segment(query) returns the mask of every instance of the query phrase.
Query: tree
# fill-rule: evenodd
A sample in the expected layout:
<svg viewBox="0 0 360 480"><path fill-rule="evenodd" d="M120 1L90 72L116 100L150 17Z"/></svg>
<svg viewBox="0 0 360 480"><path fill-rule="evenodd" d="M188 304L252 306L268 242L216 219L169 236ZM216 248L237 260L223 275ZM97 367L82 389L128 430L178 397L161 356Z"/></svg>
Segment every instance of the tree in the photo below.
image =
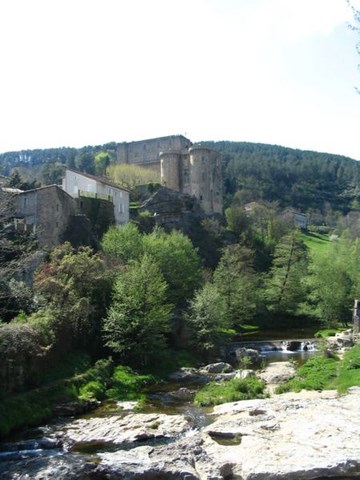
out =
<svg viewBox="0 0 360 480"><path fill-rule="evenodd" d="M246 322L251 320L255 316L257 309L257 284L258 280L253 268L253 252L249 249L238 244L234 244L224 248L219 264L214 273L214 284L222 297L224 302L224 310L223 314L228 324L232 327L237 329Z"/></svg>
<svg viewBox="0 0 360 480"><path fill-rule="evenodd" d="M95 167L95 171L97 175L105 175L107 167L109 166L110 162L110 157L108 153L103 151L96 154L94 159Z"/></svg>
<svg viewBox="0 0 360 480"><path fill-rule="evenodd" d="M122 187L127 189L131 191L138 185L143 185L149 183L160 183L160 177L159 173L151 169L131 164L111 164L107 170L107 174L112 181Z"/></svg>
<svg viewBox="0 0 360 480"><path fill-rule="evenodd" d="M95 341L101 325L101 319L105 314L109 301L111 285L111 279L107 273L104 261L88 247L82 247L77 251L67 242L54 248L50 255L50 261L43 264L34 279L35 292L46 301L45 310L51 310L53 318L53 326L57 333L59 341L68 342L68 347L75 346L83 346Z"/></svg>
<svg viewBox="0 0 360 480"><path fill-rule="evenodd" d="M273 263L269 273L265 281L265 290L264 295L265 299L268 303L269 310L273 312L284 316L289 315L294 315L298 312L298 308L301 303L305 301L306 295L306 289L304 280L307 274L308 256L306 246L300 237L299 232L295 231L290 234L283 237L275 248Z"/></svg>
<svg viewBox="0 0 360 480"><path fill-rule="evenodd" d="M189 333L189 344L197 351L204 355L207 361L215 353L220 342L223 338L222 329L228 326L225 313L224 299L214 284L210 283L206 283L202 288L196 292L194 299L190 301L189 308L189 312L186 317Z"/></svg>
<svg viewBox="0 0 360 480"><path fill-rule="evenodd" d="M146 366L159 350L166 347L166 334L170 329L170 321L171 307L166 301L168 287L155 261L149 255L144 255L140 260L132 263L118 276L114 287L112 304L105 319L103 328L105 345L120 356L124 360L136 365Z"/></svg>
<svg viewBox="0 0 360 480"><path fill-rule="evenodd" d="M337 326L340 322L344 324L351 319L351 311L353 306L354 298L359 298L360 292L360 281L358 268L360 257L359 246L359 240L352 242L347 237L343 237L332 243L326 255L316 255L309 266L309 275L307 282L309 290L308 301L308 308L310 313L320 319L323 324L328 327L332 327Z"/></svg>
<svg viewBox="0 0 360 480"><path fill-rule="evenodd" d="M161 228L156 228L153 232L143 237L144 252L151 256L157 263L169 287L168 294L168 302L179 307L184 306L187 300L193 296L195 290L200 286L201 280L201 262L196 250L193 246L189 238L180 232L175 230L168 234Z"/></svg>
<svg viewBox="0 0 360 480"><path fill-rule="evenodd" d="M78 170L91 174L95 174L95 159L93 153L84 149L79 153L79 154L75 161L76 166Z"/></svg>
<svg viewBox="0 0 360 480"><path fill-rule="evenodd" d="M138 260L141 256L143 252L142 235L135 224L129 222L121 226L111 226L103 237L101 245L106 254L110 256L111 258L124 264L128 263L132 260Z"/></svg>
<svg viewBox="0 0 360 480"><path fill-rule="evenodd" d="M0 320L9 321L22 310L29 314L34 309L33 294L31 288L26 286L21 280L23 272L26 271L38 253L38 247L36 239L32 233L16 231L14 226L13 215L14 201L15 195L0 190Z"/></svg>

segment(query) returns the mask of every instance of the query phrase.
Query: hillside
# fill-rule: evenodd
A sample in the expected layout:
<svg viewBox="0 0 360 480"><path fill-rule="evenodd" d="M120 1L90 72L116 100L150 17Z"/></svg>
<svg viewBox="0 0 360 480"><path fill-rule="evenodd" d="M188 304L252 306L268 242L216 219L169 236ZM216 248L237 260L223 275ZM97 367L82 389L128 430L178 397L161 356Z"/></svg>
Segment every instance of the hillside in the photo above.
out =
<svg viewBox="0 0 360 480"><path fill-rule="evenodd" d="M305 212L312 209L323 211L328 208L345 213L352 209L357 209L359 197L360 165L357 161L343 156L294 149L273 145L254 143L222 141L218 142L203 142L209 146L221 152L224 159L224 170L225 190L230 200L238 191L237 198L240 203L244 203L256 200L278 201L282 207L291 206Z"/></svg>
<svg viewBox="0 0 360 480"><path fill-rule="evenodd" d="M343 213L360 208L360 163L348 157L257 143L221 141L207 141L202 143L218 151L223 154L225 206L229 205L235 199L237 203L242 204L258 200L277 201L281 207L293 207L304 212L333 210ZM31 173L39 172L40 167L54 162L72 167L77 166L81 171L84 164L84 155L91 157L102 151L107 151L111 160L115 158L116 143L112 142L105 145L89 146L78 149L68 147L10 152L0 154L0 173L7 175L15 168L20 169L22 177L28 170L29 180L33 180Z"/></svg>

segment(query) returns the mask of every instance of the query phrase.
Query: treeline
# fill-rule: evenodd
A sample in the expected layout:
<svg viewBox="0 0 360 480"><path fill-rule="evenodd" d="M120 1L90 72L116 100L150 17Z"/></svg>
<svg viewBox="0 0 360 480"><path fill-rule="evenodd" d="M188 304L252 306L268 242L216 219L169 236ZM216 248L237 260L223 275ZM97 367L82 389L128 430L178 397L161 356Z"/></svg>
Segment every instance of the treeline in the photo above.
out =
<svg viewBox="0 0 360 480"><path fill-rule="evenodd" d="M329 208L346 214L350 209L359 209L360 191L359 187L360 173L360 166L359 162L343 156L294 149L273 145L243 142L218 141L220 142L204 142L210 147L220 151L223 155L225 190L226 199L229 205L235 195L239 202L244 203L261 200L276 201L283 207L290 206L305 212L316 210L322 212Z"/></svg>

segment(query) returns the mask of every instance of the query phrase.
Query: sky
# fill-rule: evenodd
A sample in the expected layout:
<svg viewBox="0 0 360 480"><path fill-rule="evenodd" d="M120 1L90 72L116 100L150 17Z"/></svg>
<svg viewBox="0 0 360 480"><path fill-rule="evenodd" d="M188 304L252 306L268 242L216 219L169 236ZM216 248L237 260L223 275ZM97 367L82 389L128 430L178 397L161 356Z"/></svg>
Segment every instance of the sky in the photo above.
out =
<svg viewBox="0 0 360 480"><path fill-rule="evenodd" d="M77 147L115 142L127 142L169 135L183 134L192 141L219 140L258 142L343 155L360 160L360 95L355 89L360 86L359 55L356 50L360 35L349 28L352 13L345 0L0 0L0 153L14 150L68 146ZM360 0L353 0L353 6L360 8Z"/></svg>

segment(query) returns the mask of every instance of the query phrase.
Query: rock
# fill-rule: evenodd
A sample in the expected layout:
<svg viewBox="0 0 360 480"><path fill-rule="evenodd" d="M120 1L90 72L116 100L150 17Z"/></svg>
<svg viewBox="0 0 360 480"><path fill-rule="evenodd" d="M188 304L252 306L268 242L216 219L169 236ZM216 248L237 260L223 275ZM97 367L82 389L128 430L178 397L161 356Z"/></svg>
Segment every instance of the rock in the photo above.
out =
<svg viewBox="0 0 360 480"><path fill-rule="evenodd" d="M244 361L244 359L246 359L245 361L248 361L250 365L255 365L260 362L261 356L260 358L260 354L257 350L243 347L239 348L238 348L234 351L237 361Z"/></svg>
<svg viewBox="0 0 360 480"><path fill-rule="evenodd" d="M237 371L234 378L237 379L243 380L255 376L255 371L250 369L243 369Z"/></svg>
<svg viewBox="0 0 360 480"><path fill-rule="evenodd" d="M259 377L268 384L274 384L276 385L284 382L288 380L294 376L296 370L294 365L289 362L271 362L263 371L259 373Z"/></svg>
<svg viewBox="0 0 360 480"><path fill-rule="evenodd" d="M222 362L219 362L215 363L209 364L201 368L200 372L213 373L230 373L234 371L233 367L228 363Z"/></svg>
<svg viewBox="0 0 360 480"><path fill-rule="evenodd" d="M247 480L288 480L295 479L308 480L321 477L335 477L360 476L360 447L355 440L360 430L360 420L357 414L357 403L360 399L360 387L352 390L349 395L334 398L334 393L320 395L316 391L307 396L288 397L281 395L269 399L240 402L214 407L214 414L221 415L209 426L204 428L202 436L203 440L202 448L205 454L204 459L195 465L201 479L216 475L221 479L221 468L227 468L228 474ZM238 444L222 446L217 440L214 431L218 436L225 435L242 438Z"/></svg>
<svg viewBox="0 0 360 480"><path fill-rule="evenodd" d="M195 392L194 390L190 390L186 388L183 387L175 391L169 392L169 396L173 398L174 400L183 402L184 401L190 401L194 398Z"/></svg>
<svg viewBox="0 0 360 480"><path fill-rule="evenodd" d="M89 400L85 401L75 401L57 405L54 409L54 414L58 416L73 416L80 415L95 409L100 405L100 402L96 400Z"/></svg>
<svg viewBox="0 0 360 480"><path fill-rule="evenodd" d="M211 381L211 377L207 374L201 373L198 369L192 368L188 368L184 367L177 371L172 373L169 377L170 380L177 382L182 382L190 384L202 384Z"/></svg>
<svg viewBox="0 0 360 480"><path fill-rule="evenodd" d="M115 445L127 444L145 441L149 439L164 438L170 438L190 430L190 423L181 415L149 414L130 414L123 417L114 415L106 418L96 417L88 419L78 419L65 427L64 439L68 444L73 445L82 442L88 443L93 441L111 443Z"/></svg>

